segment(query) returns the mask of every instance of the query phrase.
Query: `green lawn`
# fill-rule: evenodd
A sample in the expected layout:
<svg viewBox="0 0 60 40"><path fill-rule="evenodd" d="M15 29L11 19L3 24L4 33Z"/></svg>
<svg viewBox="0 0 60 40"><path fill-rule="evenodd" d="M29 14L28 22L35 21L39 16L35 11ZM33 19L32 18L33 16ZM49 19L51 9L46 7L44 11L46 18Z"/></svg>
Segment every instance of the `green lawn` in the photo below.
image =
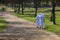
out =
<svg viewBox="0 0 60 40"><path fill-rule="evenodd" d="M2 31L8 26L8 22L7 22L1 18L0 19L0 32L4 32Z"/></svg>
<svg viewBox="0 0 60 40"><path fill-rule="evenodd" d="M57 12L56 10L56 21L57 25L55 25L50 21L51 11L52 8L44 8L44 10L41 8L38 9L38 14L42 12L42 9L44 11L45 15L45 30L46 30L59 34L60 32L60 15L59 17L60 13L58 10L60 9L57 7L56 8ZM26 8L24 11L24 15L23 16L20 11L20 14L16 13L13 13L16 15L21 18L23 18L30 21L35 22L36 20L36 18L34 16L34 10L36 10L32 8L30 9Z"/></svg>

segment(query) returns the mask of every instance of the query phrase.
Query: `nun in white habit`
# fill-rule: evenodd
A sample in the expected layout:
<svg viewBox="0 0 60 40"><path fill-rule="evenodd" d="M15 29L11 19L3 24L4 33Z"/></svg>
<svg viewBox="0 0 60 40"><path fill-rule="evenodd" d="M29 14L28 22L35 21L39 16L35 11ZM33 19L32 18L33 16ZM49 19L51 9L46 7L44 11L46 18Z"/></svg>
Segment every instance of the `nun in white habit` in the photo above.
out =
<svg viewBox="0 0 60 40"><path fill-rule="evenodd" d="M44 13L40 13L42 14L36 16L36 22L37 28L44 28Z"/></svg>

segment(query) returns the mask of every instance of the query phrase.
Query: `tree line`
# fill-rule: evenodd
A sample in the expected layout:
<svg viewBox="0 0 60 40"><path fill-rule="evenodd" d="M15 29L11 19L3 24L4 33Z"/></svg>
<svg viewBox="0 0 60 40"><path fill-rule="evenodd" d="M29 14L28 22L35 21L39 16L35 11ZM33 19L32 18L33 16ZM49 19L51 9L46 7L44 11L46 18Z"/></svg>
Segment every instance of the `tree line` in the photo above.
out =
<svg viewBox="0 0 60 40"><path fill-rule="evenodd" d="M14 8L14 12L18 11L18 15L20 11L20 7L22 7L22 15L25 13L23 12L25 7L24 5L26 5L26 3L33 3L34 4L35 12L35 18L37 14L37 11L40 5L41 5L43 4L40 4L45 2L47 6L48 5L50 1L52 5L51 18L51 22L52 20L53 24L56 24L55 19L55 8L60 2L60 0L0 0L0 3L5 4L3 5L11 4L12 8ZM16 9L16 5L18 9L17 11Z"/></svg>

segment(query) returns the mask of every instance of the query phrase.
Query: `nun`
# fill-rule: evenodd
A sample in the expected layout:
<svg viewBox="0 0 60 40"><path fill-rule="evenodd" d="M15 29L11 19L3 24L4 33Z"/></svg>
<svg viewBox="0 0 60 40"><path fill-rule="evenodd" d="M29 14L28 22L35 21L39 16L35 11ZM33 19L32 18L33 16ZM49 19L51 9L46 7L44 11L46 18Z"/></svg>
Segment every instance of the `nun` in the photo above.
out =
<svg viewBox="0 0 60 40"><path fill-rule="evenodd" d="M43 29L44 27L44 13L40 13L42 14L36 16L36 24L37 28Z"/></svg>

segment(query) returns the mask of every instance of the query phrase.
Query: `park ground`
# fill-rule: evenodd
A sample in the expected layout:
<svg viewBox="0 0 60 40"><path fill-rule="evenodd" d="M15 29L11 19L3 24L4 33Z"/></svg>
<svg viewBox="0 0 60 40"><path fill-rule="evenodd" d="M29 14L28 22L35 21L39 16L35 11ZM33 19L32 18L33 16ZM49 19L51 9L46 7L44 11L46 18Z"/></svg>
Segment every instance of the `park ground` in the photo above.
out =
<svg viewBox="0 0 60 40"><path fill-rule="evenodd" d="M3 14L2 14L3 16L2 16L4 19L9 22L10 26L8 27L3 31L3 33L0 33L0 36L4 37L3 39L5 38L6 40L10 39L10 40L15 40L16 39L16 40L37 40L38 39L38 40L60 40L60 38L58 37L59 36L53 33L44 30L38 29L35 27L35 24L31 22L28 21L21 18L19 18L13 15L11 12L2 12ZM17 21L18 20L18 21ZM5 37L6 37L6 38Z"/></svg>
<svg viewBox="0 0 60 40"><path fill-rule="evenodd" d="M2 35L7 38L6 39L8 40L9 38L10 40L14 40L17 39L17 40L37 40L38 39L38 40L60 40L60 37L58 37L60 31L59 22L60 23L59 21L60 20L59 18L60 16L58 16L59 15L59 12L58 13L56 12L56 17L58 18L56 20L57 21L57 25L53 25L52 22L50 22L50 16L51 14L47 14L50 13L50 12L47 13L45 12L45 16L47 17L45 18L45 29L44 30L38 29L36 28L36 26L34 22L35 22L35 19L37 19L33 16L33 14L31 15L31 13L34 13L34 11L32 11L30 13L29 12L27 12L26 11L24 12L25 14L23 15L20 14L20 15L17 14L10 11L10 12L0 12L1 15L3 15L1 17L4 18L4 20L6 20L9 23L10 26L4 29L3 33L0 33L1 37ZM48 31L52 31L52 32L48 32ZM40 11L38 13L40 13ZM28 13L30 14L28 15ZM27 20L29 20L28 22ZM46 10L46 9L43 9ZM45 30L48 30L48 31ZM54 33L51 33L54 32ZM58 35L55 35L58 34ZM19 16L17 17L17 16ZM18 17L20 17L18 18ZM25 18L23 19L23 18ZM55 34L55 33L57 33ZM14 38L16 38L14 39ZM50 8L51 9L51 8ZM8 10L8 9L7 10ZM28 9L27 9L28 10ZM39 10L40 10L40 9ZM13 14L12 14L13 13ZM27 14L27 15L26 15ZM16 15L17 15L17 16ZM30 16L31 15L31 16ZM31 18L31 19L30 19ZM26 19L26 20L25 19Z"/></svg>
<svg viewBox="0 0 60 40"><path fill-rule="evenodd" d="M43 12L44 12L45 16L45 30L46 30L56 33L56 34L60 34L60 15L59 17L60 13L60 8L58 7L57 6L55 10L57 11L55 11L56 19L56 25L53 24L50 20L52 8L50 7L51 8L47 7L43 7L45 8L39 8L37 13L39 14ZM21 11L20 14L16 13L13 13L20 18L23 18L32 22L36 23L36 17L34 17L35 11L35 9L33 8L28 9L30 8L26 8L24 11L24 15L22 15Z"/></svg>

